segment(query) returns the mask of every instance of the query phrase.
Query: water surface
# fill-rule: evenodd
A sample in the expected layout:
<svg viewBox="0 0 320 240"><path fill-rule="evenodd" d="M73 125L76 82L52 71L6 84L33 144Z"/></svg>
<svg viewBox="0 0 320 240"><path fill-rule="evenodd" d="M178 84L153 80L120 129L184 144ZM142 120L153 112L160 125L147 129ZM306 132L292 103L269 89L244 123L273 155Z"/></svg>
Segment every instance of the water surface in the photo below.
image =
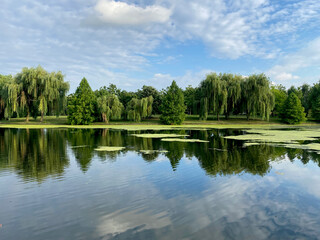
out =
<svg viewBox="0 0 320 240"><path fill-rule="evenodd" d="M319 154L300 149L287 149L263 144L244 148L242 141L223 139L224 135L245 134L242 130L215 130L195 131L187 130L165 131L140 131L132 132L115 130L55 129L27 130L19 129L0 129L0 225L0 239L130 239L317 239L320 234L320 181ZM130 135L134 133L174 133L191 135L190 137L209 141L209 143L193 143L163 142L159 139L141 138ZM99 146L126 146L125 150L118 152L98 152L93 150ZM167 150L167 153L142 154L138 150Z"/></svg>

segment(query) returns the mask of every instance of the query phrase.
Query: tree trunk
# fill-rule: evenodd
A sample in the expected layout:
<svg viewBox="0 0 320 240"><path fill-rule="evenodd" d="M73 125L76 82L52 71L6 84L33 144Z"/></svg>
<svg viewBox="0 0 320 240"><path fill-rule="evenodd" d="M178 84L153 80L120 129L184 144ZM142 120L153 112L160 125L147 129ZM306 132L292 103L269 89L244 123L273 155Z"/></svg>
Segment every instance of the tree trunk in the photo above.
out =
<svg viewBox="0 0 320 240"><path fill-rule="evenodd" d="M217 114L217 121L219 121L219 111Z"/></svg>
<svg viewBox="0 0 320 240"><path fill-rule="evenodd" d="M42 111L41 114L41 120L39 121L43 122L44 117L44 113Z"/></svg>
<svg viewBox="0 0 320 240"><path fill-rule="evenodd" d="M248 112L247 113L247 121L249 121L249 116L250 116Z"/></svg>
<svg viewBox="0 0 320 240"><path fill-rule="evenodd" d="M26 122L29 122L29 114L30 116L29 112L28 110L26 118Z"/></svg>

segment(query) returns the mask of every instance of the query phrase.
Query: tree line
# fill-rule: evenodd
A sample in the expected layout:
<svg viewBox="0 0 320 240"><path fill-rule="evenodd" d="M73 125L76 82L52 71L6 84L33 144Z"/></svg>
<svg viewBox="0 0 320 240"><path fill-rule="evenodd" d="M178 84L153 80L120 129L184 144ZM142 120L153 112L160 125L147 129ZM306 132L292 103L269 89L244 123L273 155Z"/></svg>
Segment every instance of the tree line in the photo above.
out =
<svg viewBox="0 0 320 240"><path fill-rule="evenodd" d="M283 122L293 124L305 121L308 116L320 121L320 82L313 85L304 84L300 87L291 87L287 89L281 85L272 85L266 74L255 74L245 77L240 75L225 73L218 74L211 73L196 87L189 86L183 91L174 80L169 87L160 91L151 86L145 86L134 92L119 89L113 84L102 87L96 91L92 90L87 80L83 78L75 93L67 95L69 88L69 83L64 81L64 76L60 71L49 73L40 66L36 68L23 68L21 72L14 76L8 75L0 75L0 119L8 119L16 117L26 117L27 122L30 116L36 118L40 116L42 122L44 115L67 115L69 124L89 124L95 121L108 123L114 120L125 120L137 122L149 118L153 115L160 115L161 122L165 124L181 124L185 119L186 115L198 115L200 120L207 120L209 116L215 115L218 121L222 114L227 120L231 115L245 115L247 119L258 118L268 121L270 116L277 117Z"/></svg>

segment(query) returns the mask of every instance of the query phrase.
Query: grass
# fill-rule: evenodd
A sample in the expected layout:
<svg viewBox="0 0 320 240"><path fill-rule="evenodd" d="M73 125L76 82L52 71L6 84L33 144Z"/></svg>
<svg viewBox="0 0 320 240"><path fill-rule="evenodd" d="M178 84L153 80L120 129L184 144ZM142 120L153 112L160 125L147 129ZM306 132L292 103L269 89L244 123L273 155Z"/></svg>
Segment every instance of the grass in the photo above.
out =
<svg viewBox="0 0 320 240"><path fill-rule="evenodd" d="M31 118L29 122L25 122L25 118L16 118L9 121L0 121L0 128L20 128L31 129L54 128L62 128L103 129L107 128L114 129L118 129L131 131L146 130L160 130L183 129L203 130L210 129L225 129L229 128L238 129L263 129L270 128L268 129L281 128L296 128L297 126L292 126L279 123L278 121L273 119L269 122L256 119L248 121L242 116L233 117L228 120L223 120L217 121L210 118L206 121L200 121L196 115L191 116L187 116L187 118L183 125L161 125L158 115L151 119L144 120L139 123L124 121L114 121L109 124L98 122L94 123L91 125L67 125L67 116L54 117L56 116L46 116L43 122L40 122L40 117L35 120ZM298 126L319 126L320 125L312 122L309 122Z"/></svg>

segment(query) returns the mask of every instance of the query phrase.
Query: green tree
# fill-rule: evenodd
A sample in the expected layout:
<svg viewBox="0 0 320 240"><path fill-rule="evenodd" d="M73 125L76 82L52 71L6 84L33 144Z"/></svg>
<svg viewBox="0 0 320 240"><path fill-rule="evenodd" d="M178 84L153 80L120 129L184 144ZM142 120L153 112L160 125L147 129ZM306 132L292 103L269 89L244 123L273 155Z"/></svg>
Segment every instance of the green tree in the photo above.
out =
<svg viewBox="0 0 320 240"><path fill-rule="evenodd" d="M162 102L161 109L162 113L160 117L161 122L165 124L180 124L184 121L185 117L185 113L186 107L184 103L184 97L183 92L178 86L175 81L173 81L170 87L167 88L164 94Z"/></svg>
<svg viewBox="0 0 320 240"><path fill-rule="evenodd" d="M227 96L225 114L226 119L228 119L231 113L233 113L235 107L238 102L240 101L241 97L241 83L243 79L242 76L238 75L228 74L222 74L221 76L221 80L226 82L227 94Z"/></svg>
<svg viewBox="0 0 320 240"><path fill-rule="evenodd" d="M263 119L269 120L269 116L274 107L274 96L271 91L270 87L270 83L267 77L263 74L253 74L243 81L242 86L242 97L241 101L243 108L246 113L248 121L252 117L260 116Z"/></svg>
<svg viewBox="0 0 320 240"><path fill-rule="evenodd" d="M75 94L70 96L68 100L68 120L69 124L76 125L86 125L92 123L94 120L94 112L95 108L96 98L86 78L83 78L79 86L76 90Z"/></svg>
<svg viewBox="0 0 320 240"><path fill-rule="evenodd" d="M275 105L272 114L277 116L281 113L283 105L287 97L287 92L284 86L280 85L276 85L278 86L273 86L271 87L271 91L273 94L275 98Z"/></svg>
<svg viewBox="0 0 320 240"><path fill-rule="evenodd" d="M314 84L310 91L308 95L308 100L309 106L311 109L312 117L316 119L315 120L319 121L320 120L319 116L320 117L317 113L318 104L317 101L319 95L320 97L320 80L318 83Z"/></svg>
<svg viewBox="0 0 320 240"><path fill-rule="evenodd" d="M152 111L153 97L151 96L148 97L140 99L134 98L128 103L126 111L127 111L127 119L131 121L140 122L143 118L150 117L152 113Z"/></svg>
<svg viewBox="0 0 320 240"><path fill-rule="evenodd" d="M227 85L226 81L222 81L221 79L222 75L218 76L216 73L212 73L207 75L206 79L200 83L200 87L202 91L202 98L208 100L204 100L200 102L206 105L206 101L208 101L207 104L207 108L206 108L202 105L201 109L202 109L200 116L200 118L206 120L206 117L211 110L217 115L217 120L219 120L219 114L221 114L227 110L227 95L228 97Z"/></svg>
<svg viewBox="0 0 320 240"><path fill-rule="evenodd" d="M310 85L306 84L303 84L300 88L302 93L302 97L301 101L302 105L305 109L306 115L307 118L309 114L309 112L311 109L311 105L309 96L311 92L311 88Z"/></svg>
<svg viewBox="0 0 320 240"><path fill-rule="evenodd" d="M147 98L148 97L152 96L154 105L153 106L153 114L158 114L160 113L161 99L161 95L158 90L151 86L146 86L144 85L141 90L138 90L136 94L139 99Z"/></svg>
<svg viewBox="0 0 320 240"><path fill-rule="evenodd" d="M315 119L316 121L320 121L320 94L313 102L312 115Z"/></svg>
<svg viewBox="0 0 320 240"><path fill-rule="evenodd" d="M17 86L14 84L13 79L11 75L6 76L2 75L0 75L0 119L5 118L9 119L13 111L16 111L17 107ZM16 90L13 93L12 90ZM10 95L14 95L12 96L10 98ZM14 87L14 88L11 87L15 86Z"/></svg>
<svg viewBox="0 0 320 240"><path fill-rule="evenodd" d="M103 121L107 123L109 122L110 118L113 120L117 120L121 119L121 115L123 110L123 106L121 102L119 101L118 97L114 94L110 94L108 95L104 95L97 98L97 107L100 114L101 114L102 120Z"/></svg>
<svg viewBox="0 0 320 240"><path fill-rule="evenodd" d="M54 110L58 116L65 105L66 94L69 89L69 83L64 82L64 75L60 72L53 72L49 73L40 66L36 68L23 68L21 72L16 75L14 79L14 83L9 86L9 89L11 102L17 102L14 104L18 104L19 109L15 109L14 111L18 110L26 112L26 121L29 121L30 114L31 115L36 118L39 112L41 115L41 121L43 121L43 116L49 111L49 106L53 112Z"/></svg>
<svg viewBox="0 0 320 240"><path fill-rule="evenodd" d="M283 105L283 108L280 117L283 122L290 124L297 124L302 122L306 120L305 115L304 109L299 98L298 98L294 92L291 92L287 99L285 101Z"/></svg>
<svg viewBox="0 0 320 240"><path fill-rule="evenodd" d="M184 96L186 108L187 113L190 114L190 115L195 113L194 109L195 109L194 105L196 104L196 88L193 88L190 84L184 91Z"/></svg>

